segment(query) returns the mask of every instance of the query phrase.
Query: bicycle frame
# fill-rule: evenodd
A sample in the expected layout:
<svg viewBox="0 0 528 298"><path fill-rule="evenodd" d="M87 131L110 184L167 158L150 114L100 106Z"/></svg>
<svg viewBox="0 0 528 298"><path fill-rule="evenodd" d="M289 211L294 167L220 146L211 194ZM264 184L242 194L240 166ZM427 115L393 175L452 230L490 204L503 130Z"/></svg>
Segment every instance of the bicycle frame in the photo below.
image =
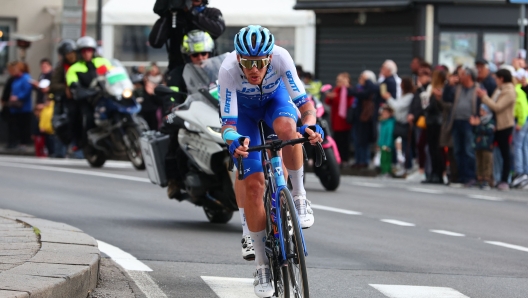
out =
<svg viewBox="0 0 528 298"><path fill-rule="evenodd" d="M284 241L280 209L281 207L278 196L283 188L287 188L282 165L282 160L277 151L271 150L271 159L269 158L267 150L262 151L262 162L265 178L268 183L267 189L265 192L264 200L266 200L266 195L270 190L271 198L271 206L264 202L264 206L269 206L270 219L277 229L273 231L275 239L279 241L281 250L281 260L282 265L287 264L288 255L287 257L286 253L285 245ZM300 231L304 255L308 257L308 252L306 246L302 229L299 222L297 222ZM259 125L261 140L262 144L265 144L264 130L262 120Z"/></svg>

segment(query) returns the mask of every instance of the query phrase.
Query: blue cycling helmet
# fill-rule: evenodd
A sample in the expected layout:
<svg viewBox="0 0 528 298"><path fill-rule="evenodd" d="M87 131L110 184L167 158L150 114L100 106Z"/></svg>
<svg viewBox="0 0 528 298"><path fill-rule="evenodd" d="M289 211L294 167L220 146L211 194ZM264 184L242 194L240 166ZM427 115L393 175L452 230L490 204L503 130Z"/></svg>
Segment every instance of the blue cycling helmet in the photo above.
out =
<svg viewBox="0 0 528 298"><path fill-rule="evenodd" d="M273 48L275 43L274 37L268 29L259 25L250 25L250 26L243 28L235 35L234 42L236 52L240 55L249 56L266 56L272 53Z"/></svg>

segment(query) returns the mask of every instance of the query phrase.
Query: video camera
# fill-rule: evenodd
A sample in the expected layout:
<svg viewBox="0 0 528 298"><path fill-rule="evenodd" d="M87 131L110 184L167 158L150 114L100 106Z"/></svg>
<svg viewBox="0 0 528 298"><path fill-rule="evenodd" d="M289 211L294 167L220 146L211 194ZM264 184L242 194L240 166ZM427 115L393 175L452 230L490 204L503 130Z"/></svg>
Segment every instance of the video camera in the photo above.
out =
<svg viewBox="0 0 528 298"><path fill-rule="evenodd" d="M175 12L179 10L184 10L185 8L190 9L192 6L192 0L156 0L154 7L154 12L159 15L162 16Z"/></svg>

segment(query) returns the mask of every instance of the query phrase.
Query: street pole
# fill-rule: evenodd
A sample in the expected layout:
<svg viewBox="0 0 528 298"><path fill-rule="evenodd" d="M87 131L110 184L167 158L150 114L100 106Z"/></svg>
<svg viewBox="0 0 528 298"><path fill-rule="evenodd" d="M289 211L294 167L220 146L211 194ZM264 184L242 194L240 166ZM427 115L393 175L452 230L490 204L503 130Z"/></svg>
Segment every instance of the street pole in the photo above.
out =
<svg viewBox="0 0 528 298"><path fill-rule="evenodd" d="M525 8L525 4L521 4L520 7L521 11L520 12L520 47L521 49L525 49Z"/></svg>
<svg viewBox="0 0 528 298"><path fill-rule="evenodd" d="M97 42L100 47L102 46L102 10L103 2L102 0L98 0L97 5L97 11L96 30L96 38Z"/></svg>
<svg viewBox="0 0 528 298"><path fill-rule="evenodd" d="M81 37L84 36L86 36L86 23L87 13L86 8L87 0L83 0L82 7L82 15L81 32Z"/></svg>

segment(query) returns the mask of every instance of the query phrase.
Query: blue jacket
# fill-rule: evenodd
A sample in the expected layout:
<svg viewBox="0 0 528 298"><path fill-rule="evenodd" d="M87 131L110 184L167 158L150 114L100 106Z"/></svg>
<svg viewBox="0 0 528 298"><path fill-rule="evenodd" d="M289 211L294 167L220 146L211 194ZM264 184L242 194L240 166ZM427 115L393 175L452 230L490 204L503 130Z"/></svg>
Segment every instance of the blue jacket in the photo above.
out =
<svg viewBox="0 0 528 298"><path fill-rule="evenodd" d="M32 112L32 99L31 97L33 88L30 82L31 78L29 74L25 73L22 76L13 80L11 94L18 97L18 100L23 102L23 105L19 108L9 108L12 114Z"/></svg>

